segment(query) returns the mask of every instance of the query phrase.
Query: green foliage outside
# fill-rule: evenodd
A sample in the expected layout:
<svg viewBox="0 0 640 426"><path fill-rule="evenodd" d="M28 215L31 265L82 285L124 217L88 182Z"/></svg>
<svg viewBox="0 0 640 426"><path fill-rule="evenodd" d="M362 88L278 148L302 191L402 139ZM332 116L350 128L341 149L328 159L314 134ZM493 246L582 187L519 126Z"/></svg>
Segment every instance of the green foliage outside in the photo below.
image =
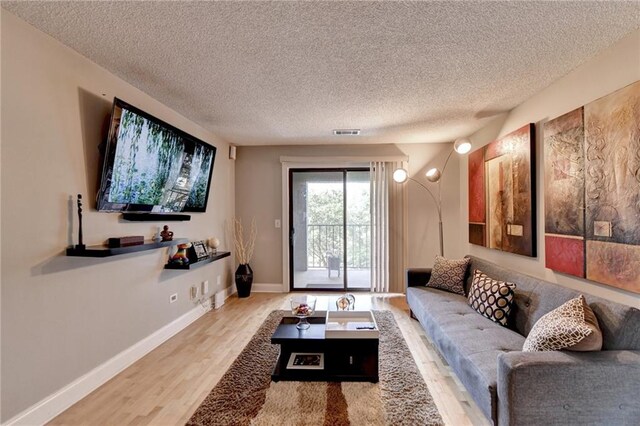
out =
<svg viewBox="0 0 640 426"><path fill-rule="evenodd" d="M308 264L313 267L326 267L328 253L340 257L342 266L344 263L343 226L344 221L343 212L343 183L309 183L307 189L307 248ZM370 200L369 183L355 182L349 182L347 190L347 235L348 267L365 268L370 267Z"/></svg>

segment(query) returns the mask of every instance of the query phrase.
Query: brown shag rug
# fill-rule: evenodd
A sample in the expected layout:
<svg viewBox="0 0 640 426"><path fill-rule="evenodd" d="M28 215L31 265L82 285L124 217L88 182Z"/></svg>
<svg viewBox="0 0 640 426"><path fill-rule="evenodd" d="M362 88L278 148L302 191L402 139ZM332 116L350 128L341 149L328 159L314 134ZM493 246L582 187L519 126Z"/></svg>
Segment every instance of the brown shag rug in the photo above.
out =
<svg viewBox="0 0 640 426"><path fill-rule="evenodd" d="M394 318L390 311L373 311L380 330L379 363L379 383L359 382L272 382L270 377L279 353L279 346L270 344L270 338L283 316L290 315L290 311L273 311L191 418L186 425L325 425L329 426L368 425L442 425L443 421L437 409Z"/></svg>

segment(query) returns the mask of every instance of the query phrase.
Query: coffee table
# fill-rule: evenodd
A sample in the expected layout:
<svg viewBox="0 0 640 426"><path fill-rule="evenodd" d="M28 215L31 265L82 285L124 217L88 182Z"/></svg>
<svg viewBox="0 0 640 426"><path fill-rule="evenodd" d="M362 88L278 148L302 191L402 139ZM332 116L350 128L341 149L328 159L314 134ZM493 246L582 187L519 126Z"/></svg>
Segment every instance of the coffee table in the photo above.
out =
<svg viewBox="0 0 640 426"><path fill-rule="evenodd" d="M272 374L272 381L363 381L378 382L378 356L379 338L325 338L326 312L316 311L317 316L309 317L310 328L306 330L297 330L296 325L298 319L294 317L284 317L272 336L271 343L280 345L280 354ZM291 366L291 353L321 355L323 366Z"/></svg>

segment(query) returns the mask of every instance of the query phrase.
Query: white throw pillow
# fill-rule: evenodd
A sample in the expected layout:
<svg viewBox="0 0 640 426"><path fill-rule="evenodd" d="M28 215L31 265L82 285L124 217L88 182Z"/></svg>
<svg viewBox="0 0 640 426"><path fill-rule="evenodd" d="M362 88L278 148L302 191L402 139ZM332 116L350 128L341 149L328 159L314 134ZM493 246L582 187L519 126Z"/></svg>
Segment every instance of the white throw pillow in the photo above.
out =
<svg viewBox="0 0 640 426"><path fill-rule="evenodd" d="M584 296L580 296L570 300L559 307L541 317L534 325L526 339L523 348L524 352L561 350L563 349L579 351L596 351L602 348L602 334L599 328L597 320L592 310L586 303Z"/></svg>

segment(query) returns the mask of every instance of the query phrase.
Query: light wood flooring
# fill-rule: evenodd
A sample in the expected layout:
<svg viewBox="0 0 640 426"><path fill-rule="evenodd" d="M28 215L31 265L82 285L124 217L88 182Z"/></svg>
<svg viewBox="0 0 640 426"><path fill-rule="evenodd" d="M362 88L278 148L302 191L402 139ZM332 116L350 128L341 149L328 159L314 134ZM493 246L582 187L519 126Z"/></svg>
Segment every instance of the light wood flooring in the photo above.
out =
<svg viewBox="0 0 640 426"><path fill-rule="evenodd" d="M270 312L275 309L288 309L289 294L253 294L250 298L240 299L233 296L219 309L208 313L51 421L50 425L183 425L212 389ZM386 295L357 293L357 309L387 309L392 311L443 418L448 425L488 425L489 423L430 343L418 322L409 318L408 309L403 295ZM329 303L332 296L319 296L318 306Z"/></svg>

